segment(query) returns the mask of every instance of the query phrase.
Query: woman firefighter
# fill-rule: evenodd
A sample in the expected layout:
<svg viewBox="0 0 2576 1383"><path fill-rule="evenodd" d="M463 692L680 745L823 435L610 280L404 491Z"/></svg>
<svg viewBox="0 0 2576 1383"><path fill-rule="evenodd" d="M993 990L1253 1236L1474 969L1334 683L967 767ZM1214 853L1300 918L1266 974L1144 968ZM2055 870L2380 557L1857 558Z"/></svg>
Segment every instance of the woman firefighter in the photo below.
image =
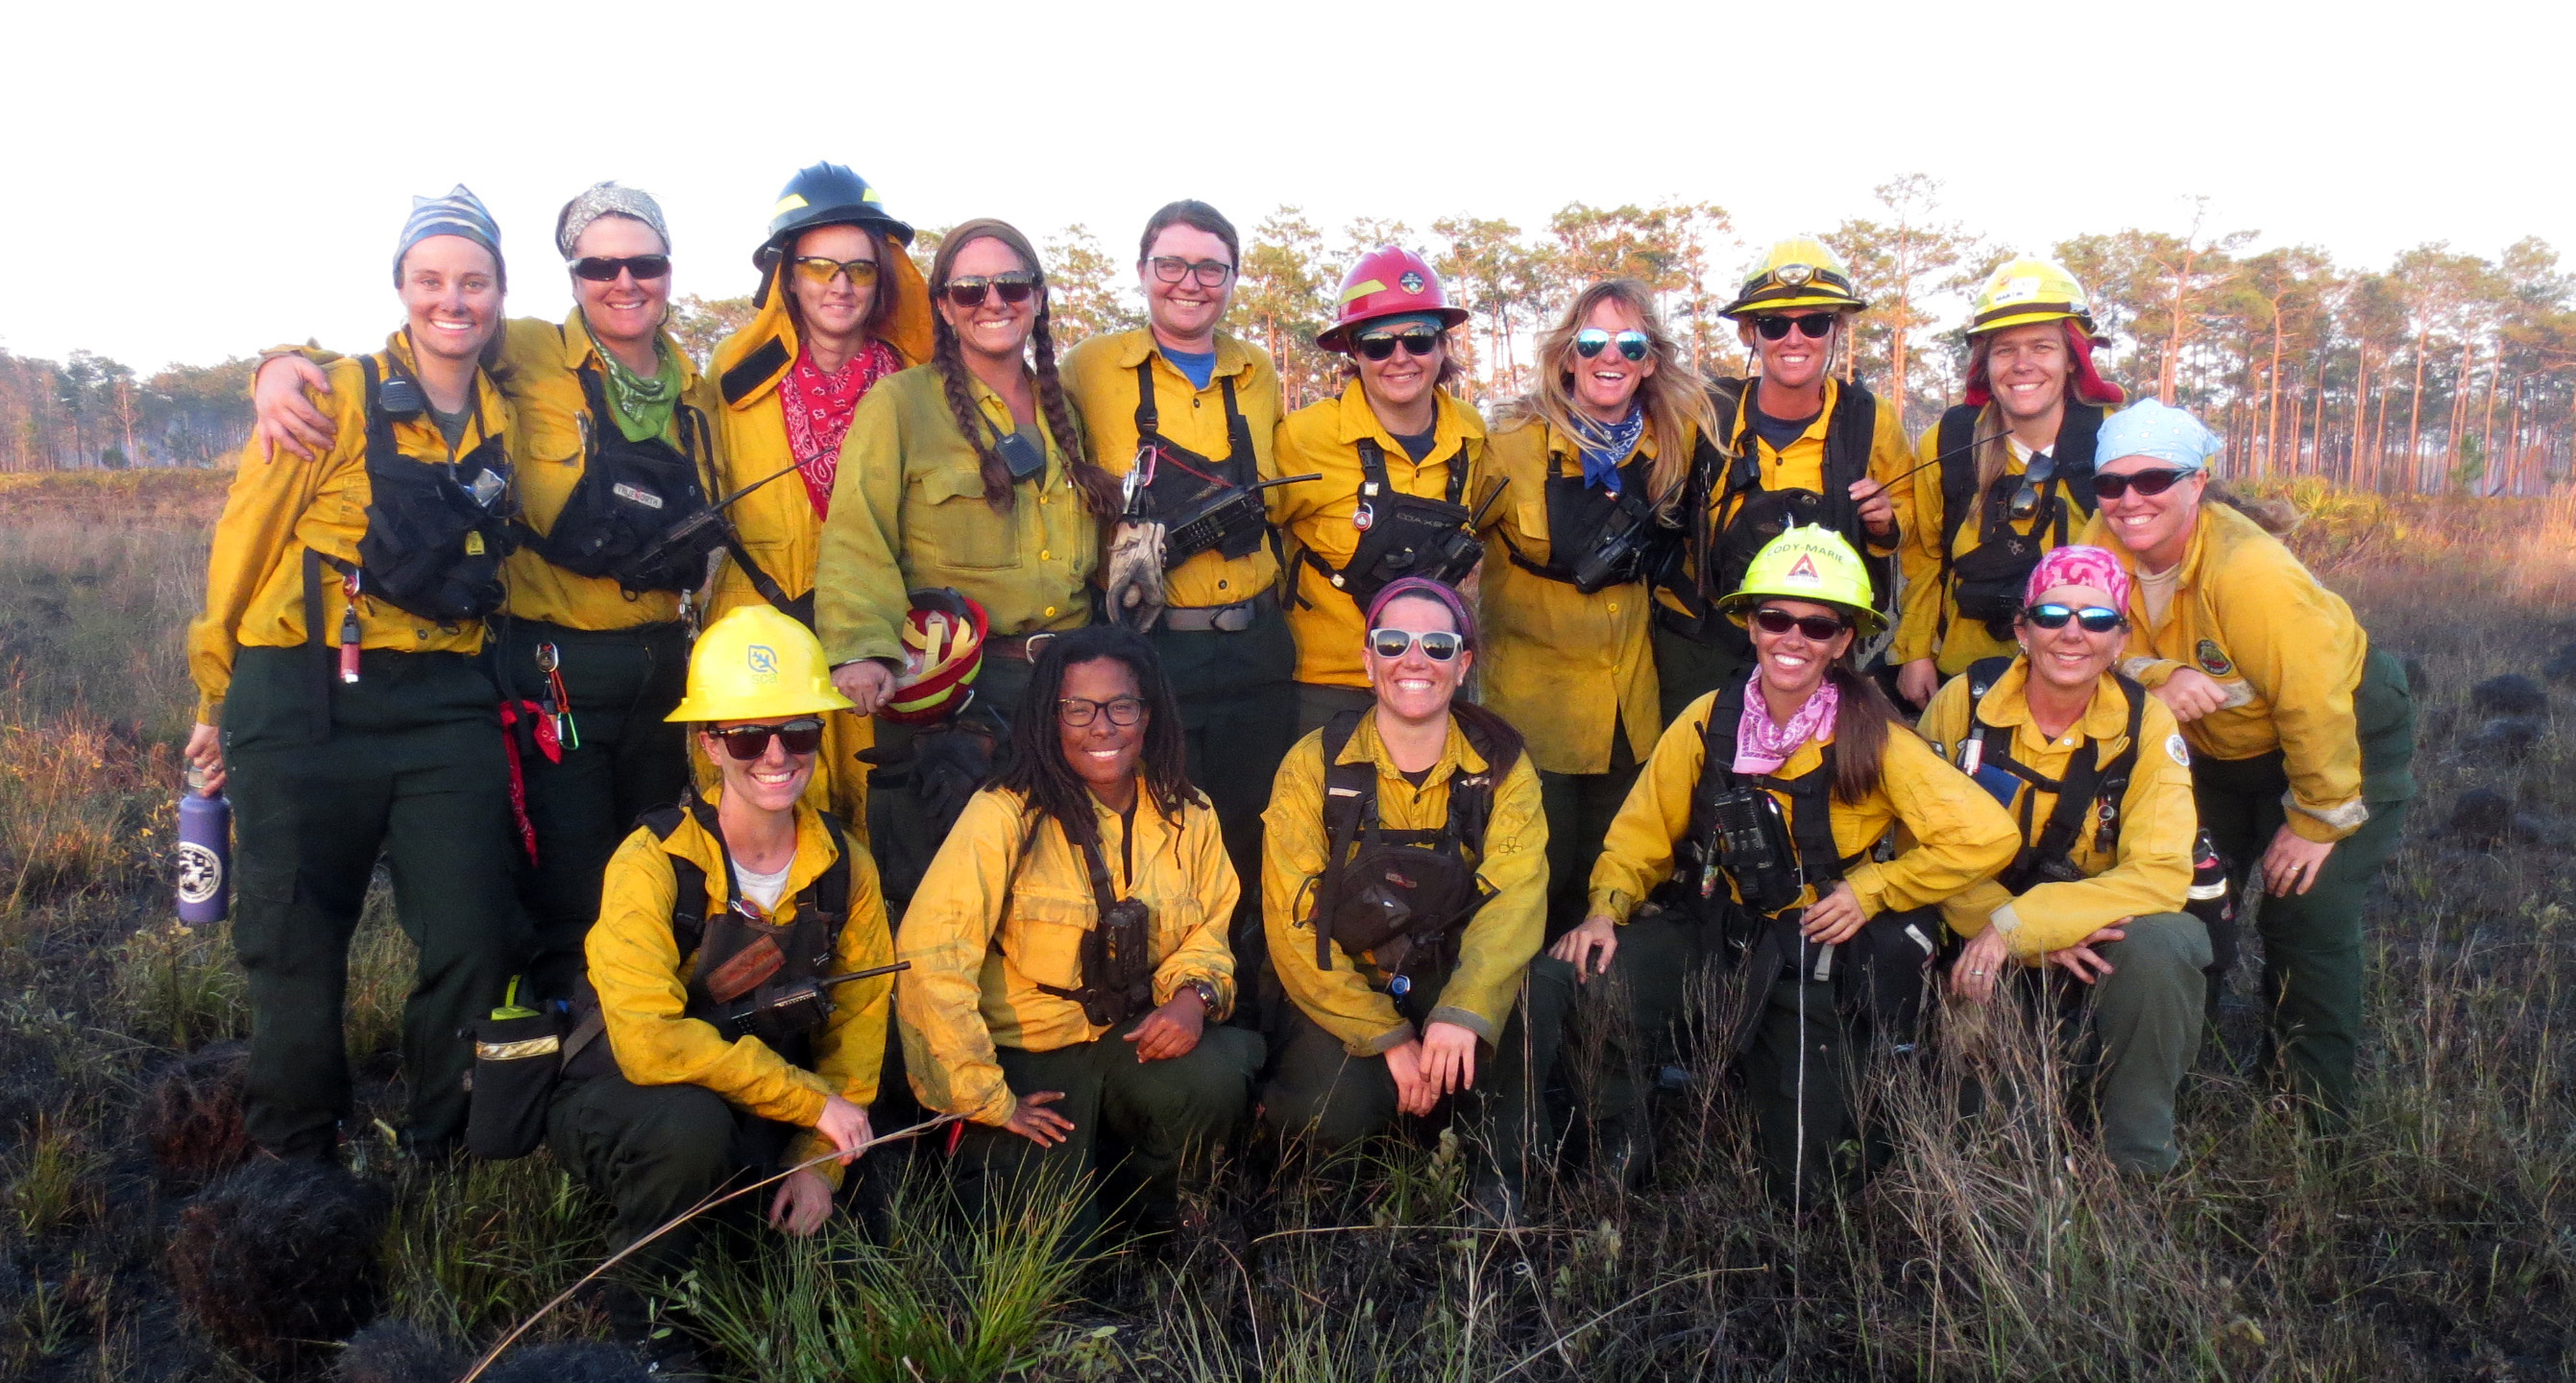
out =
<svg viewBox="0 0 2576 1383"><path fill-rule="evenodd" d="M2050 550L2033 565L2014 622L2018 656L1981 659L1941 688L1923 714L1920 729L1937 749L2013 812L2019 824L2020 852L2002 875L1956 894L1941 906L1951 934L1969 939L1949 969L1952 994L1973 1003L2020 996L2082 1019L2078 1059L2091 1075L2086 1088L2108 1159L2123 1171L2158 1177L2176 1165L2174 1095L2199 1045L2210 940L2205 924L2190 912L2197 830L2187 750L2165 705L2114 669L2126 631L2130 580L2110 552L2070 544ZM2075 982L2053 987L2037 982L2052 966Z"/></svg>
<svg viewBox="0 0 2576 1383"><path fill-rule="evenodd" d="M1558 1024L1530 1022L1529 1014L1561 1012L1572 992L1565 966L1539 956L1547 888L1547 831L1537 776L1510 724L1457 696L1475 661L1477 625L1460 594L1436 582L1406 577L1388 585L1371 604L1361 662L1375 694L1368 710L1342 712L1301 740L1283 763L1265 820L1264 914L1272 964L1293 1007L1280 1016L1281 1053L1262 1100L1265 1117L1282 1132L1311 1134L1326 1150L1351 1144L1397 1121L1453 1120L1477 1148L1470 1207L1481 1220L1506 1225L1517 1218L1529 1160L1550 1146L1538 1086L1553 1064ZM1537 993L1521 1003L1524 974Z"/></svg>
<svg viewBox="0 0 2576 1383"><path fill-rule="evenodd" d="M1855 671L1852 648L1881 627L1867 568L1839 533L1799 526L1766 544L1720 612L1747 627L1757 664L1751 677L1700 697L1665 731L1609 834L1591 878L1591 915L1552 949L1586 983L1615 969L1613 994L1625 994L1635 1039L1612 1024L1609 1068L1584 1098L1618 1169L1636 1176L1646 1147L1640 1078L1662 1053L1621 1050L1628 1041L1669 1041L1690 977L1715 954L1740 953L1741 996L1721 1037L1741 1055L1760 1157L1778 1199L1807 1205L1826 1190L1828 1168L1854 1176L1884 1152L1875 1138L1857 1163L1842 1153L1858 1132L1849 1077L1876 1051L1912 1042L1938 921L1924 910L2008 865L2019 841L2003 807L1908 730L1875 682ZM1871 853L1898 826L1909 845L1882 863Z"/></svg>
<svg viewBox="0 0 2576 1383"><path fill-rule="evenodd" d="M505 323L500 372L513 409L510 451L519 464L513 529L519 545L503 567L507 594L488 657L512 731L533 843L521 888L538 937L532 977L541 994L563 995L579 971L582 937L598 914L600 880L608 859L640 812L676 800L688 777L683 733L664 718L682 695L687 649L683 596L698 587L721 534L702 517L718 467L710 422L715 393L667 329L672 278L670 243L660 205L639 190L601 182L573 198L558 213L555 245L567 265L575 306L561 323L522 318ZM324 385L315 361L290 353L264 363L254 393L264 435L292 449L309 438L314 407L304 390Z"/></svg>
<svg viewBox="0 0 2576 1383"><path fill-rule="evenodd" d="M1909 445L1898 408L1832 373L1855 317L1867 308L1840 257L1813 236L1799 236L1771 245L1723 312L1737 323L1741 342L1760 364L1753 378L1717 382L1718 433L1692 499L1693 540L1683 578L1662 584L1655 645L1661 706L1669 723L1693 698L1743 677L1754 659L1743 631L1710 604L1737 590L1756 552L1791 525L1824 526L1865 557L1873 589L1866 603L1882 627L1893 618L1899 507L1906 497Z"/></svg>
<svg viewBox="0 0 2576 1383"><path fill-rule="evenodd" d="M2080 531L2093 510L2094 443L2102 421L2124 398L2121 388L2102 379L2093 365L2094 327L2084 289L2064 268L2047 260L2018 257L1991 274L1973 303L1965 402L1946 411L1918 445L1919 466L1903 519L1904 605L1888 661L1898 666L1898 694L1918 707L1927 703L1943 681L1983 658L2012 655L2023 585L2040 556Z"/></svg>
<svg viewBox="0 0 2576 1383"><path fill-rule="evenodd" d="M1148 528L1158 540L1115 549L1105 567L1111 617L1147 628L1181 711L1189 777L1212 801L1240 879L1259 878L1260 818L1277 765L1294 739L1296 649L1278 593L1280 572L1266 506L1277 491L1252 488L1279 478L1272 445L1282 414L1278 378L1267 352L1220 328L1237 278L1240 246L1235 226L1206 202L1178 201L1157 210L1144 227L1137 270L1150 322L1143 328L1090 338L1066 354L1065 379L1084 425L1089 453L1131 487L1122 538ZM1239 975L1251 976L1262 959L1256 898L1248 900L1235 931ZM1123 599L1130 587L1143 587L1142 614Z"/></svg>
<svg viewBox="0 0 2576 1383"><path fill-rule="evenodd" d="M2266 889L2256 920L2265 944L2261 996L2267 1026L2265 1062L2312 1105L2320 1129L2340 1130L2350 1118L2362 1000L2364 895L2399 839L2407 801L2412 797L2413 711L2406 675L2396 659L2371 644L2343 599L2325 588L2281 542L2212 491L2208 468L2220 441L2188 413L2149 399L2114 415L2101 426L2094 483L2101 509L2082 539L2118 552L2133 578L2125 672L2154 691L2183 723L2201 822L2229 863L2232 888L2258 876ZM2210 987L2212 1005L2233 956L2232 938L2219 939Z"/></svg>
<svg viewBox="0 0 2576 1383"><path fill-rule="evenodd" d="M770 603L812 627L818 551L845 435L858 404L878 382L931 357L931 310L926 286L907 252L913 228L890 215L877 191L847 167L823 162L799 171L780 192L765 241L753 258L761 274L751 322L716 346L711 368L723 407L714 410L725 495L741 495L726 510L742 546L723 561L707 605L711 619L755 603ZM856 756L875 741L868 717L846 711L826 714L823 747L809 790L813 804L864 830L865 769ZM700 758L699 777L707 782L715 766Z"/></svg>
<svg viewBox="0 0 2576 1383"><path fill-rule="evenodd" d="M578 1026L547 1124L554 1155L616 1208L611 1247L624 1250L702 1202L738 1172L762 1177L836 1150L841 1157L792 1172L767 1199L769 1223L788 1234L811 1235L830 1214L843 1167L868 1144L892 987L892 944L869 855L805 797L825 735L823 717L847 704L831 687L818 643L800 623L761 604L723 615L695 643L685 699L671 712L719 769L716 790L648 813L615 853L604 879L602 913L585 944L597 1019ZM686 1267L706 1221L699 1218L653 1240L628 1261L642 1277L667 1277ZM641 1301L611 1292L611 1320L625 1336L642 1334Z"/></svg>
<svg viewBox="0 0 2576 1383"><path fill-rule="evenodd" d="M1321 476L1282 487L1273 514L1291 544L1289 621L1297 647L1298 732L1310 733L1343 711L1365 711L1373 702L1361 658L1365 612L1388 582L1411 575L1453 584L1467 581L1483 556L1471 507L1492 499L1482 418L1445 387L1465 372L1449 351L1447 332L1470 314L1449 304L1429 264L1409 250L1387 245L1360 258L1342 283L1336 318L1316 344L1347 357L1351 379L1339 395L1295 411L1279 429L1278 462L1282 474Z"/></svg>
<svg viewBox="0 0 2576 1383"><path fill-rule="evenodd" d="M899 954L913 966L897 996L907 1072L923 1105L970 1120L954 1147L958 1176L971 1204L990 1205L1006 1184L1034 1171L1058 1171L1084 1186L1083 1235L1099 1222L1091 1174L1121 1169L1144 1186L1136 1221L1146 1231L1174 1227L1183 1179L1206 1172L1206 1155L1242 1121L1264 1047L1256 1033L1221 1025L1234 999L1234 970L1226 932L1239 887L1210 804L1187 780L1178 710L1149 644L1131 630L1101 624L1050 640L1034 665L1025 703L1012 711L1011 744L992 786L973 797L939 851L905 919Z"/></svg>
<svg viewBox="0 0 2576 1383"><path fill-rule="evenodd" d="M1497 420L1489 462L1510 488L1490 531L1481 589L1482 703L1519 729L1540 778L1548 818L1551 938L1583 920L1586 881L1601 840L1662 728L1651 642L1652 598L1645 583L1679 544L1681 500L1698 440L1714 428L1706 386L1681 357L1648 288L1632 279L1614 279L1587 287L1539 344L1538 386Z"/></svg>
<svg viewBox="0 0 2576 1383"><path fill-rule="evenodd" d="M857 405L844 437L817 570L816 623L839 688L862 713L879 714L897 702L913 591L945 590L971 603L985 632L972 696L1003 715L1018 707L1034 659L1050 638L1088 623L1101 526L1119 511L1118 481L1089 461L1055 360L1047 286L1034 249L1007 223L986 219L959 224L944 238L929 273L936 314L931 361L883 380ZM905 902L938 845L944 822L931 822L908 795L875 793L869 807L871 835L894 904ZM897 760L914 748L910 727L880 721L878 761Z"/></svg>
<svg viewBox="0 0 2576 1383"><path fill-rule="evenodd" d="M455 1034L501 998L530 941L514 888L508 768L483 671L484 617L500 607L514 466L503 439L513 430L513 407L495 379L505 280L495 224L463 186L441 199L415 199L392 268L407 319L380 353L332 361L311 463L270 462L256 439L246 450L215 531L203 614L189 630L189 664L201 698L185 755L235 804L240 898L232 930L253 1013L244 1120L250 1138L276 1157L332 1159L352 1102L342 1027L347 955L380 850L390 865L397 919L418 950L418 969L404 1014L404 1065L412 1100L402 1133L405 1152L432 1160L455 1148L465 1128L467 1047Z"/></svg>

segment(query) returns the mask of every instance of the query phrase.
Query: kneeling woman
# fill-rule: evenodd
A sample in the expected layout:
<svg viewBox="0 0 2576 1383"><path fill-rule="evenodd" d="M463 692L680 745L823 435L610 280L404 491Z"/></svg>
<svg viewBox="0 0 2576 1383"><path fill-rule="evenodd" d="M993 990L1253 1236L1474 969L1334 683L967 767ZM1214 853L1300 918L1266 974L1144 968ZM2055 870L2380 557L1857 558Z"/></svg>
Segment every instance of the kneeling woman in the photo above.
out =
<svg viewBox="0 0 2576 1383"><path fill-rule="evenodd" d="M1634 1026L1650 1049L1616 1056L1624 1039L1611 1027L1612 1069L1590 1095L1595 1126L1642 1135L1639 1079L1681 1015L1689 976L1733 939L1744 942L1743 999L1732 1032L1757 1120L1757 1147L1777 1198L1810 1202L1824 1191L1829 1157L1856 1135L1847 1074L1870 1049L1898 1040L1934 947L1931 926L1897 915L1931 906L2007 866L2019 840L2004 809L1901 724L1890 701L1852 666L1853 642L1881 628L1866 567L1845 540L1824 528L1798 527L1766 544L1720 610L1748 630L1758 666L1749 681L1700 696L1665 732L1610 831L1592 875L1590 916L1553 949L1586 982L1617 967ZM1720 823L1761 822L1762 851L1720 850ZM1900 825L1913 843L1883 863L1870 853ZM1892 1003L1870 1003L1868 979L1885 979Z"/></svg>
<svg viewBox="0 0 2576 1383"><path fill-rule="evenodd" d="M1998 879L1975 885L1942 905L1951 932L1971 939L1950 971L1953 994L1983 1004L2010 975L2059 966L2083 986L2061 992L2079 1002L2090 1027L2086 1059L2106 1153L2124 1171L2161 1176L2179 1160L2173 1133L2175 1092L2198 1044L2210 940L2202 921L2186 912L2197 824L2186 749L2168 708L2112 669L2124 639L2130 581L2110 552L2068 545L2039 558L2015 622L2020 656L1977 661L1935 694L1920 723L1923 734L2018 816L2022 851Z"/></svg>
<svg viewBox="0 0 2576 1383"><path fill-rule="evenodd" d="M837 820L800 800L815 771L825 715L849 704L831 687L818 641L795 620L763 605L726 614L700 637L692 653L686 697L669 719L698 724L698 744L722 776L713 802L695 798L649 813L613 856L604 880L602 914L586 938L587 967L607 1042L577 1049L549 1117L554 1154L617 1207L612 1248L633 1243L746 1169L756 1176L837 1149L843 1158L786 1177L770 1202L769 1223L790 1234L809 1235L828 1217L841 1168L868 1143L892 980L884 976L818 984L890 964L892 945L873 863ZM630 1259L648 1275L681 1269L695 1246L695 1229L683 1226Z"/></svg>
<svg viewBox="0 0 2576 1383"><path fill-rule="evenodd" d="M1533 1079L1553 1065L1555 1026L1523 1022L1517 1001L1542 939L1547 890L1547 842L1539 779L1515 731L1495 714L1453 699L1473 665L1476 626L1461 596L1439 583L1409 577L1387 585L1369 608L1361 662L1376 696L1367 712L1342 712L1297 744L1282 765L1265 820L1265 919L1272 961L1290 1001L1282 1058L1262 1103L1272 1124L1337 1148L1385 1128L1398 1114L1429 1119L1450 1095L1475 1092L1455 1108L1484 1145L1474 1200L1479 1216L1506 1223L1516 1214L1526 1157L1537 1145ZM1541 960L1531 980L1556 992L1532 1000L1533 1011L1558 1012L1571 988L1563 966Z"/></svg>
<svg viewBox="0 0 2576 1383"><path fill-rule="evenodd" d="M1113 626L1090 626L1046 641L1011 729L1012 743L994 784L972 798L935 857L905 917L900 957L911 964L897 1008L907 1071L923 1105L971 1119L956 1147L960 1184L971 1204L989 1201L1003 1183L1038 1168L1085 1179L1095 1170L1119 1170L1143 1185L1139 1225L1156 1230L1174 1222L1180 1177L1241 1120L1263 1052L1258 1035L1221 1025L1233 1001L1233 966L1226 928L1240 890L1211 804L1186 778L1181 719L1151 647L1140 634ZM1100 1167L1103 1132L1126 1152L1122 1168ZM1087 1187L1080 1233L1097 1228L1099 1210Z"/></svg>
<svg viewBox="0 0 2576 1383"><path fill-rule="evenodd" d="M459 186L446 199L416 199L393 268L408 320L379 353L333 361L323 408L330 440L310 466L269 460L257 439L246 449L213 539L204 612L189 632L189 659L201 700L185 755L236 806L240 903L233 933L253 1012L245 1117L248 1134L271 1155L331 1159L352 1101L342 1024L347 952L380 851L390 865L398 922L420 952L417 976L405 1010L404 1062L412 1096L405 1148L435 1157L463 1134L468 1048L455 1033L499 1000L530 941L513 894L509 772L484 671L485 616L499 607L513 467L502 447L512 408L494 379L504 282L495 226L473 194Z"/></svg>

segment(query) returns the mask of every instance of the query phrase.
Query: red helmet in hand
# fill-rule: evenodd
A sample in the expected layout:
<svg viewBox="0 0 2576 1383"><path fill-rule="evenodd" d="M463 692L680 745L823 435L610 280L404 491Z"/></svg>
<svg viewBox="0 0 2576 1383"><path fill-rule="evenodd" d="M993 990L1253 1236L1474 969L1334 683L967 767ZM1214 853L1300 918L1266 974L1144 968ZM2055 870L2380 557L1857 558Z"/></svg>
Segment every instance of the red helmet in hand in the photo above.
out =
<svg viewBox="0 0 2576 1383"><path fill-rule="evenodd" d="M1364 255L1345 277L1339 293L1336 319L1328 329L1318 335L1317 344L1326 350L1345 351L1352 329L1368 321L1391 316L1421 313L1438 316L1444 328L1457 326L1470 316L1466 310L1449 305L1438 276L1417 253L1391 244Z"/></svg>

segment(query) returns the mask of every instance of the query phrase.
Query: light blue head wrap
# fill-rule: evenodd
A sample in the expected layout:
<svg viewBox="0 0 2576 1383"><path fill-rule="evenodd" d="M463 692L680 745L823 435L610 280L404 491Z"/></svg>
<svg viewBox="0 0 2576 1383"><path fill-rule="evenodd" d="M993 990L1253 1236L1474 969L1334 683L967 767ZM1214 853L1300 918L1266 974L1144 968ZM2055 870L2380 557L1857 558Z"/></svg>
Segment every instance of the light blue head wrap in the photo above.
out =
<svg viewBox="0 0 2576 1383"><path fill-rule="evenodd" d="M501 261L498 225L480 200L464 185L458 184L443 198L412 197L412 208L400 236L394 262L395 282L400 286L402 260L412 246L429 237L453 234L473 241L491 251L497 267Z"/></svg>
<svg viewBox="0 0 2576 1383"><path fill-rule="evenodd" d="M2206 469L2222 449L2221 439L2189 412L2149 398L2111 415L2101 424L2094 450L2098 467L2126 456L2150 456L2186 472Z"/></svg>

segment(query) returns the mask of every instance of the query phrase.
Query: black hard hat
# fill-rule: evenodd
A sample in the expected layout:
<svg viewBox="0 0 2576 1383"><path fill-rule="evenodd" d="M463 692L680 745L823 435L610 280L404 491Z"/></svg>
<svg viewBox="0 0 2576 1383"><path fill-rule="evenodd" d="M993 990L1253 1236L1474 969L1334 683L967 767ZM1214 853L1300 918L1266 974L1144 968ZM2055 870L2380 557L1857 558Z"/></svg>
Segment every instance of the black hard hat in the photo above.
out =
<svg viewBox="0 0 2576 1383"><path fill-rule="evenodd" d="M862 225L877 229L899 245L910 246L914 228L888 214L877 191L847 166L824 162L800 170L786 183L774 208L767 239L755 256L755 267L768 270L797 233L819 226L838 224Z"/></svg>

